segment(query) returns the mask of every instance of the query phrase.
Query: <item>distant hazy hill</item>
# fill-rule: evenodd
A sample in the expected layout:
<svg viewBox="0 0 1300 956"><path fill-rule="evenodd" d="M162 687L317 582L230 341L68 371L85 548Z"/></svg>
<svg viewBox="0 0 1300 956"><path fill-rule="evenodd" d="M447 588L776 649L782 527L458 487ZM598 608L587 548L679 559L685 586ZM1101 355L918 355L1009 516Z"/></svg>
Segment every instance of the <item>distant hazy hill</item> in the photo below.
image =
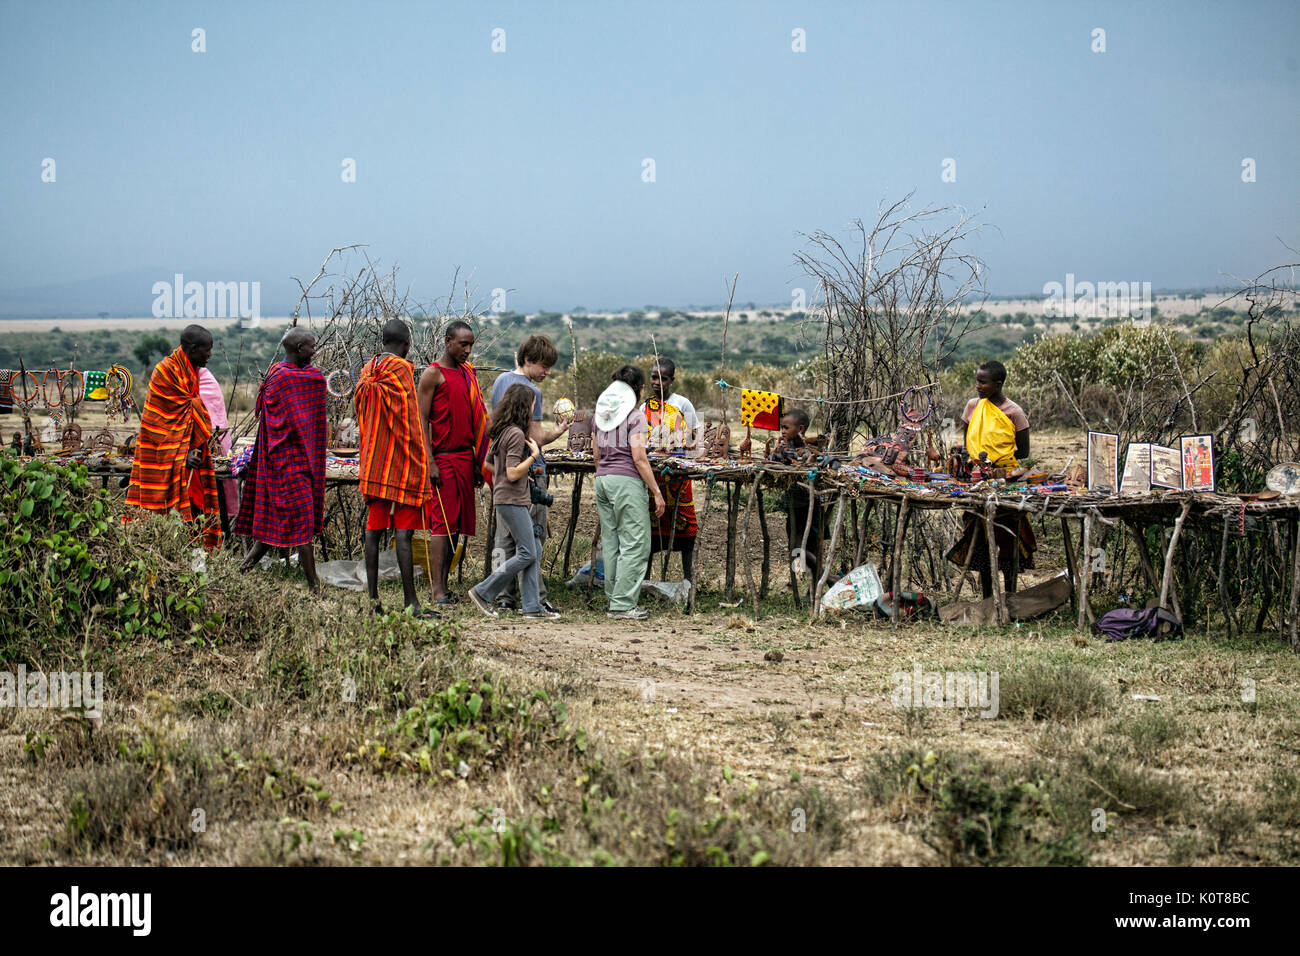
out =
<svg viewBox="0 0 1300 956"><path fill-rule="evenodd" d="M0 318L53 318L79 316L93 317L104 311L115 316L150 316L154 297L151 291L155 282L173 280L174 270L155 267L128 271L112 275L59 284L0 290ZM269 281L262 279L261 313L265 315L288 314L296 300L290 280ZM241 277L186 273L185 281L230 281Z"/></svg>

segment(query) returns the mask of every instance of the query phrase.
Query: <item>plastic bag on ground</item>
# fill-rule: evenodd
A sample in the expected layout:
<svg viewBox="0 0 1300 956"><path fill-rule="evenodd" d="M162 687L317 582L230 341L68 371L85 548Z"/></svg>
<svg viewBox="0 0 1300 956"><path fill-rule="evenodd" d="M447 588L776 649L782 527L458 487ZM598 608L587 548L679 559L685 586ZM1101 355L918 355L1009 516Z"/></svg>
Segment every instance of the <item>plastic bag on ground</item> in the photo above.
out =
<svg viewBox="0 0 1300 956"><path fill-rule="evenodd" d="M875 566L869 563L855 568L828 589L822 599L822 607L827 610L841 611L873 605L883 592Z"/></svg>
<svg viewBox="0 0 1300 956"><path fill-rule="evenodd" d="M642 595L657 595L684 604L689 598L691 587L691 581L655 581L647 579L642 582Z"/></svg>
<svg viewBox="0 0 1300 956"><path fill-rule="evenodd" d="M355 591L365 591L367 587L366 573L364 560L337 560L317 564L318 577L323 584ZM400 574L396 551L386 549L379 551L378 576L380 581L400 581ZM414 570L417 578L422 577L422 570L417 563Z"/></svg>
<svg viewBox="0 0 1300 956"><path fill-rule="evenodd" d="M591 579L591 562L586 562L565 585L570 588L587 586ZM598 549L595 555L595 585L603 586L604 580L604 569L602 552Z"/></svg>

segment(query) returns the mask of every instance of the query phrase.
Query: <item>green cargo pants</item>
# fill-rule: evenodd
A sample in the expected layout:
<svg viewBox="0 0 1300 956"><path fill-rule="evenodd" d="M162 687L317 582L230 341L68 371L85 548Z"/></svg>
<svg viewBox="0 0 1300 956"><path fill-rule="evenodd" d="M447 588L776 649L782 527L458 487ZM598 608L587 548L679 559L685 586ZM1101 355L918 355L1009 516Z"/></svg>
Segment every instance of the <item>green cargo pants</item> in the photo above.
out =
<svg viewBox="0 0 1300 956"><path fill-rule="evenodd" d="M595 478L596 498L600 521L605 580L604 585L610 611L627 611L637 606L641 585L646 571L651 545L651 522L646 485L641 479L618 475L602 475Z"/></svg>

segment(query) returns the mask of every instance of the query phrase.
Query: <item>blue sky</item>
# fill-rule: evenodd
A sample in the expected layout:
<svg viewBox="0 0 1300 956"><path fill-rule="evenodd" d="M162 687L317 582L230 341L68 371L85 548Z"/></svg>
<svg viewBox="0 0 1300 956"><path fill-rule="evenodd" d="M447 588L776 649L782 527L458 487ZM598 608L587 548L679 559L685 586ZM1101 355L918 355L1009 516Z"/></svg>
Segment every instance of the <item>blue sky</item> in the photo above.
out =
<svg viewBox="0 0 1300 956"><path fill-rule="evenodd" d="M1188 3L276 3L6 3L0 4L0 289L63 284L121 273L141 274L138 315L149 311L148 277L262 281L263 312L294 301L290 276L311 277L331 246L365 241L373 258L396 265L419 299L442 295L457 265L482 295L499 286L514 289L507 306L522 310L718 303L726 276L740 272L737 301L789 302L800 232L833 231L914 190L916 204L959 203L991 225L972 250L986 259L991 293L1039 293L1049 280L1151 281L1156 288L1211 287L1289 259L1278 238L1300 247L1300 3ZM1257 182L1242 183L1242 158L1255 159ZM192 29L206 30L206 53L191 52ZM356 183L341 182L343 159L356 159ZM41 182L43 158L56 160L56 182ZM506 52L492 53L492 29L506 30ZM943 159L955 159L957 182L941 182ZM791 51L793 29L806 31L806 53ZM1105 29L1106 52L1093 53L1093 28ZM656 182L641 181L644 158L655 160Z"/></svg>

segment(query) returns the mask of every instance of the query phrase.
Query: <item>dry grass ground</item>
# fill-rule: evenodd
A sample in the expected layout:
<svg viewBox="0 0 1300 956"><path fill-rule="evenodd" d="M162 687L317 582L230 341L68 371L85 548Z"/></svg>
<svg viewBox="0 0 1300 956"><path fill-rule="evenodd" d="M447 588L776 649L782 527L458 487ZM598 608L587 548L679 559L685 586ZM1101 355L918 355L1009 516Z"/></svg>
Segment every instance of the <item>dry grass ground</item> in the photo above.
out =
<svg viewBox="0 0 1300 956"><path fill-rule="evenodd" d="M9 864L203 864L752 863L922 865L957 863L1294 864L1300 860L1300 661L1273 635L1230 641L1216 635L1111 644L1077 633L1064 615L1012 629L890 623L855 614L812 624L782 592L765 603L761 620L720 604L718 540L726 514L704 517L702 594L695 616L663 601L644 624L606 621L602 599L550 578L552 600L566 612L562 621L484 620L465 603L448 612L452 627L433 628L404 619L367 622L363 597L341 592L319 603L285 572L254 573L220 598L254 608L214 641L162 643L148 638L110 649L105 659L109 703L99 723L38 710L0 709L0 861ZM997 672L1001 703L995 719L952 708L895 706L896 672ZM230 581L234 558L224 554L208 562L214 581ZM559 487L553 525L563 527L568 487ZM471 718L453 714L477 694L480 708ZM1053 542L1045 542L1041 574L1049 573ZM478 580L476 547L464 583Z"/></svg>

